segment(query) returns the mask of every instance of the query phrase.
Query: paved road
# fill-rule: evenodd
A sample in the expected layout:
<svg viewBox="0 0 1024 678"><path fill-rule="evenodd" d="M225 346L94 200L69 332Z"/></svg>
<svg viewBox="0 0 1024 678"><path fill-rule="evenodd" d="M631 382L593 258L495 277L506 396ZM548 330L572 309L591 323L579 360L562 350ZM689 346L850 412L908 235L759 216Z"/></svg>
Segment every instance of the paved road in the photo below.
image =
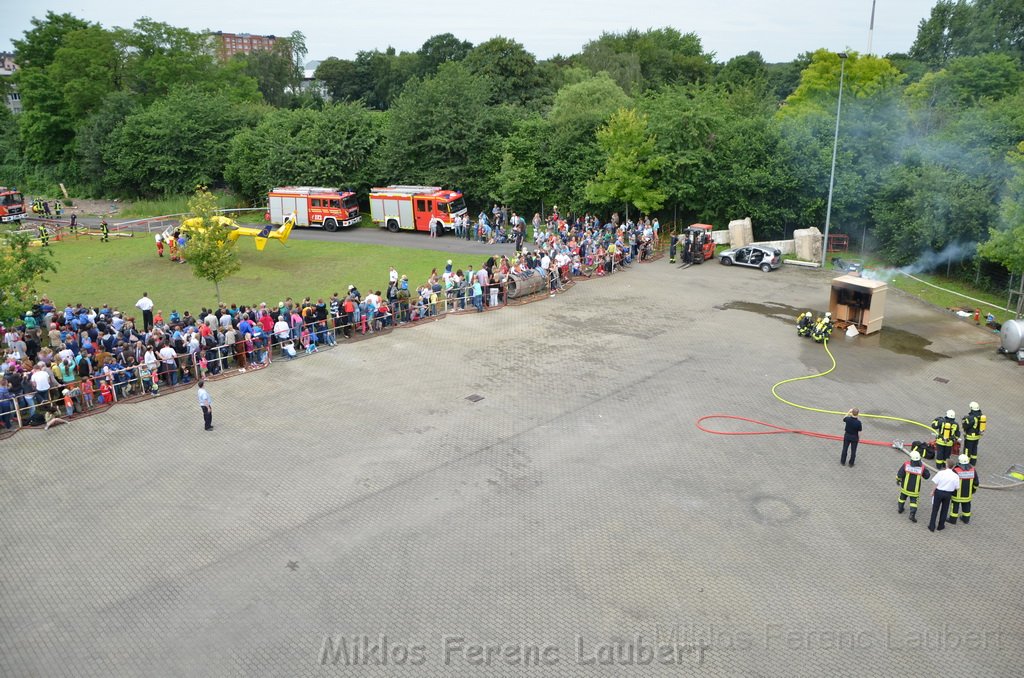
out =
<svg viewBox="0 0 1024 678"><path fill-rule="evenodd" d="M933 534L896 513L898 452L882 447L862 447L855 470L837 465L838 444L802 436L708 436L693 425L705 413L731 413L810 430L840 432L840 418L791 408L772 398L769 389L779 379L818 372L829 365L820 347L796 337L792 320L798 310L822 307L828 297L827 274L787 268L770 274L711 265L687 269L656 263L613 278L583 282L562 296L517 308L449 318L211 384L216 431L203 433L194 389L131 405L47 431L26 431L0 444L0 674L7 676L468 676L891 675L1018 676L1024 657L1022 493L981 492L970 524ZM892 291L881 335L833 342L839 366L830 376L785 386L784 395L802 403L926 419L978 399L991 421L980 451L984 477L1021 461L1020 368L995 354L991 334ZM922 435L912 427L867 421L864 437L884 440ZM603 665L607 658L628 662L631 643L639 666Z"/></svg>
<svg viewBox="0 0 1024 678"><path fill-rule="evenodd" d="M297 240L309 240L333 242L351 242L470 254L477 254L483 251L493 254L512 254L514 249L511 244L501 245L487 245L479 242L458 239L451 235L433 238L422 232L407 232L391 233L384 229L376 228L358 228L342 229L332 234L319 228L297 228L292 231L291 238ZM158 226L145 224L123 225L125 221L114 217L107 219L113 229L130 230L140 233L161 231L176 221L169 221ZM97 229L100 219L96 217L81 217L78 223ZM34 226L41 220L29 219L24 224Z"/></svg>

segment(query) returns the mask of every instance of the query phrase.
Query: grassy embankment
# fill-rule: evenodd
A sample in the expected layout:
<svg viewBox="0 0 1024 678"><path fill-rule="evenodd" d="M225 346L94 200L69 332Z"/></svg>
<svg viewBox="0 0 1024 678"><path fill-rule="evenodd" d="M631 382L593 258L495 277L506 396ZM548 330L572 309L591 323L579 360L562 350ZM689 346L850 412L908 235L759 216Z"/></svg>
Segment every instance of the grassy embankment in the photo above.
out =
<svg viewBox="0 0 1024 678"><path fill-rule="evenodd" d="M335 291L344 294L349 284L354 284L365 294L374 289L386 289L389 266L394 265L400 273L407 274L413 288L426 280L432 268L442 270L447 259L452 258L458 267L481 264L481 255L449 254L444 252L341 242L291 240L285 247L271 240L263 253L258 252L250 239L241 239L238 245L242 267L240 272L220 284L222 299L227 303L252 304L264 301L273 305L289 296L298 299L307 296L328 298ZM172 310L197 312L201 306L212 306L216 301L214 284L194 278L190 266L170 262L167 256L158 259L153 238L145 233L131 238L116 238L105 244L94 238L74 239L52 244L58 273L39 285L39 290L61 306L66 302L94 305L105 303L130 311L144 290L166 314Z"/></svg>

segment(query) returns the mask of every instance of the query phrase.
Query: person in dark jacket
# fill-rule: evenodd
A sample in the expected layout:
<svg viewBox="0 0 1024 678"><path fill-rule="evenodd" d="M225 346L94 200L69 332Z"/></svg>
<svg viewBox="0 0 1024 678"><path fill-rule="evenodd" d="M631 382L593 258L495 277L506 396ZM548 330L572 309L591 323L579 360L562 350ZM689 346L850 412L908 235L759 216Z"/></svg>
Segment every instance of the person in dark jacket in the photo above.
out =
<svg viewBox="0 0 1024 678"><path fill-rule="evenodd" d="M848 451L849 453L849 466L854 467L860 433L862 429L862 424L858 417L860 411L856 408L852 408L847 414L843 421L845 425L845 430L843 440L843 446L841 456L841 465L846 465Z"/></svg>

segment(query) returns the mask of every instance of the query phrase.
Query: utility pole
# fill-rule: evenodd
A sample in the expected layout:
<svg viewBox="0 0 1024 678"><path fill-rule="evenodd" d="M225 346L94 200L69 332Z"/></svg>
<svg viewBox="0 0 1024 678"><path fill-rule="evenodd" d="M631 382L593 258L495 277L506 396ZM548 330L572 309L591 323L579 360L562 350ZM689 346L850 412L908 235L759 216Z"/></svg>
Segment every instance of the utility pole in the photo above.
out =
<svg viewBox="0 0 1024 678"><path fill-rule="evenodd" d="M872 46L874 26L875 14L875 10L876 0L872 0L872 5L868 37L866 54L871 56L872 52Z"/></svg>
<svg viewBox="0 0 1024 678"><path fill-rule="evenodd" d="M845 62L848 56L844 51L837 54L841 61L841 75L840 79L834 140L828 196L826 217L824 239L822 245L821 266L824 270L827 255L833 194L840 119L844 77Z"/></svg>

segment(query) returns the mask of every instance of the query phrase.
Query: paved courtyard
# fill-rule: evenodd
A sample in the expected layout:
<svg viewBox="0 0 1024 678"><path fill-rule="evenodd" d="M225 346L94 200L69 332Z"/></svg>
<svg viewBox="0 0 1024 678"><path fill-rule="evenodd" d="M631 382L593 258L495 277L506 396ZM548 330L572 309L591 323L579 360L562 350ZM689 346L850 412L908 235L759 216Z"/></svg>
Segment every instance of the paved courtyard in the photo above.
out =
<svg viewBox="0 0 1024 678"><path fill-rule="evenodd" d="M796 428L841 433L841 418L791 408L770 396L773 383L829 367L821 347L795 337L792 316L827 304L829 273L788 268L769 274L711 264L684 270L662 261L608 279L588 281L555 298L496 312L450 318L212 384L216 431L204 433L193 389L130 405L47 431L24 431L0 444L0 676L305 676L1020 675L1024 659L1024 491L981 491L971 524L935 534L897 514L895 473L903 458L893 449L862 446L855 470L838 466L839 444L800 436L715 436L698 431L694 420L710 413L736 414ZM995 354L994 335L898 293L890 293L884 331L875 337L833 341L839 368L827 377L785 386L782 395L796 402L925 420L978 399L990 421L979 455L983 480L1023 461L1022 368ZM864 438L912 440L925 432L913 427L867 420Z"/></svg>

